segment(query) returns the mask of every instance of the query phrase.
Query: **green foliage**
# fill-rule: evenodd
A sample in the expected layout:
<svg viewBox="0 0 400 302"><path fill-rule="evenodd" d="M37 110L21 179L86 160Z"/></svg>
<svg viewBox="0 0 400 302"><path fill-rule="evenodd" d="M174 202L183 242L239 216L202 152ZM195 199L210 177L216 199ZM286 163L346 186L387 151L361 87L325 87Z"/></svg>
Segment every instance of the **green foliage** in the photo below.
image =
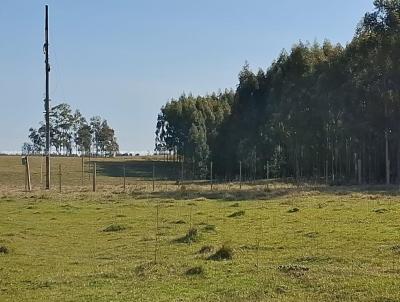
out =
<svg viewBox="0 0 400 302"><path fill-rule="evenodd" d="M0 196L0 211L5 219L0 219L0 245L6 245L10 250L10 254L0 254L1 301L65 301L67 296L69 301L176 301L183 298L188 301L395 301L400 299L398 219L400 212L400 197L395 187L391 193L372 188L366 193L353 187L336 189L327 187L317 191L304 189L297 191L274 189L272 197L267 200L245 199L246 215L240 220L225 218L232 210L228 203L205 200L201 202L194 201L171 200L169 196L152 199L146 193L140 198L124 194L114 194L109 191L96 193L72 190L65 194L38 191L31 193L4 191ZM217 226L219 234L202 232L202 240L190 244L176 244L170 240L186 233L188 226L173 223L183 217L189 217L191 201L204 216L192 215L192 224L199 227L205 223ZM234 252L232 261L216 261L206 260L216 251L198 254L204 245L220 248L225 239ZM114 233L100 232L111 221L127 227L125 231ZM161 208L158 235L156 239L154 205L160 202L168 206ZM187 269L202 267L203 275L185 276ZM287 213L288 206L301 204L301 211L293 215ZM390 211L379 215L371 211L375 208L385 208ZM318 231L318 237L310 238L305 235ZM153 262L156 248L158 252L157 262ZM115 219L122 212L126 217ZM29 206L34 206L35 215ZM320 204L326 205L322 210Z"/></svg>
<svg viewBox="0 0 400 302"><path fill-rule="evenodd" d="M235 93L229 92L216 96L196 97L183 95L177 100L173 100L161 109L157 126L157 149L176 150L178 154L196 163L196 167L204 177L209 162L213 159L216 177L237 178L240 160L242 164L244 180L266 176L266 167L268 162L270 177L318 178L328 175L331 182L335 184L345 181L354 181L358 178L355 166L358 160L362 160L362 178L368 182L382 182L385 178L385 137L388 136L391 179L400 178L400 59L400 0L375 0L375 11L366 14L357 29L354 39L345 48L326 41L322 44L298 43L288 52L283 51L267 70L252 71L247 62L239 74L239 81Z"/></svg>
<svg viewBox="0 0 400 302"><path fill-rule="evenodd" d="M50 128L51 146L59 154L71 155L74 149L83 153L89 153L94 148L96 155L110 155L119 150L114 131L108 124L108 122L97 116L90 119L90 124L82 115L78 109L74 113L70 106L64 102L51 108L50 121ZM31 141L31 145L24 144L23 148L26 153L29 148L29 153L42 153L45 149L45 124L41 121L39 129L30 128L28 137Z"/></svg>

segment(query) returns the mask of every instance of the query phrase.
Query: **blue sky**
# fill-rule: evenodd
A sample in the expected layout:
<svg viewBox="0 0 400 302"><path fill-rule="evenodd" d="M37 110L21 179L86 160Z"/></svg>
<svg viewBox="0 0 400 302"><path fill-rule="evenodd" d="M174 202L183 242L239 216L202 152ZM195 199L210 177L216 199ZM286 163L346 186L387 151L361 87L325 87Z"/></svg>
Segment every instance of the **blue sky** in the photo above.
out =
<svg viewBox="0 0 400 302"><path fill-rule="evenodd" d="M345 44L351 40L357 24L365 13L373 9L372 0L306 0L302 1L284 0L277 1L267 0L204 0L200 1L178 0L139 1L133 0L48 0L0 0L0 151L19 151L23 142L28 141L27 135L29 127L36 126L42 117L44 92L43 33L44 4L49 4L50 27L51 98L53 105L62 102L67 102L74 108L79 108L85 116L99 115L107 119L116 131L121 150L153 150L155 123L160 107L171 98L179 96L182 92L198 94L204 94L226 88L235 88L239 71L247 59L252 69L267 68L283 48L290 49L293 44L299 41L322 41L326 38L333 42Z"/></svg>

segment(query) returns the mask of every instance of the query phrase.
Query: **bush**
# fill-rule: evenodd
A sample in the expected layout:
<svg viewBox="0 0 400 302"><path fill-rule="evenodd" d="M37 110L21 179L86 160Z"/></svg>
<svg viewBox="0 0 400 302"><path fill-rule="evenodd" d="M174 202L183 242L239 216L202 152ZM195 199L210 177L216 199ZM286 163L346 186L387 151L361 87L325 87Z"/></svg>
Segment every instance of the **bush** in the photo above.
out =
<svg viewBox="0 0 400 302"><path fill-rule="evenodd" d="M231 260L233 257L233 250L229 247L224 245L212 255L207 259L210 260L219 261L226 260Z"/></svg>

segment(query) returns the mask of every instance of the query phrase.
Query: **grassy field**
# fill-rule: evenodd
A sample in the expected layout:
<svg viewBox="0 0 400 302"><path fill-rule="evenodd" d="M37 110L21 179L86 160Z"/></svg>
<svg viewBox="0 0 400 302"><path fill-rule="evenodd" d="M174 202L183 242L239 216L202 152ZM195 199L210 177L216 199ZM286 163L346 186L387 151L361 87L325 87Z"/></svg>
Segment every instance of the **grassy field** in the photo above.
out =
<svg viewBox="0 0 400 302"><path fill-rule="evenodd" d="M16 161L14 169L10 168L10 158L0 159L0 301L387 301L400 301L400 198L395 190L388 191L354 188L297 188L286 185L247 184L240 191L235 184L216 187L212 193L206 185L189 185L179 189L174 183L159 184L156 193L137 183L141 181L132 177L130 190L125 193L121 191L120 178L103 174L103 181L114 185L93 193L84 186L79 188L79 177L75 178L77 187L67 187L65 193L38 191L24 193L21 186L14 187L6 173L12 173L20 163ZM219 261L213 256L222 246L231 258Z"/></svg>

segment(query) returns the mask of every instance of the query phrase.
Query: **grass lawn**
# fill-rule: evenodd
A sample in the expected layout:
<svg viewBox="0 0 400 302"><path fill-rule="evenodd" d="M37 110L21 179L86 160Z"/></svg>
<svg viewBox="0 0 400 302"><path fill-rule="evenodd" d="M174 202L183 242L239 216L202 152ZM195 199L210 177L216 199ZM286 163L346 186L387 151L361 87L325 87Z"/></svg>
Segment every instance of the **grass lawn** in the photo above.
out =
<svg viewBox="0 0 400 302"><path fill-rule="evenodd" d="M0 253L0 301L272 301L400 301L400 227L399 223L400 205L398 197L355 193L343 194L312 192L299 192L263 200L243 201L209 200L137 199L125 194L97 194L81 193L73 195L37 194L16 197L5 195L0 198L0 245L7 247L8 253ZM223 244L233 249L233 260L216 261L207 259ZM191 227L199 232L192 240L181 240ZM198 253L205 246L205 253Z"/></svg>
<svg viewBox="0 0 400 302"><path fill-rule="evenodd" d="M21 187L13 187L0 174L0 301L383 301L400 301L400 197L393 191L363 191L353 188L327 189L276 187L262 190L258 188L216 187L214 192L187 188L153 192L145 190L138 194L133 188L124 194L120 189L107 190L106 186L100 192L92 193L82 187L75 190L70 187L62 194L37 190L31 193L21 192ZM213 256L223 245L233 258L220 261Z"/></svg>

